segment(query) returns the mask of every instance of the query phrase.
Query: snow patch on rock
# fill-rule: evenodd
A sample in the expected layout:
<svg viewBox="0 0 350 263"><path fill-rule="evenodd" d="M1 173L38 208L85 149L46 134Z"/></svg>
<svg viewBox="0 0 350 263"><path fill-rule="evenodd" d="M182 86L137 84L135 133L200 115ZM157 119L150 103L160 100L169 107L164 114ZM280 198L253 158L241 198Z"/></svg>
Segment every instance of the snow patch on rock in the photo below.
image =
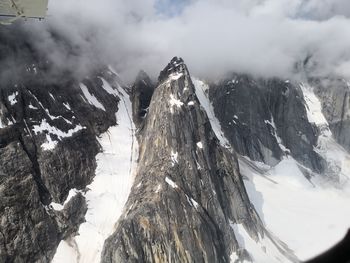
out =
<svg viewBox="0 0 350 263"><path fill-rule="evenodd" d="M71 111L71 107L70 107L69 103L63 103L63 106L67 109Z"/></svg>
<svg viewBox="0 0 350 263"><path fill-rule="evenodd" d="M177 108L181 108L182 105L183 107L183 102L182 102L178 99L175 98L173 94L172 95L171 93L169 102L171 106L170 110L171 108L171 113L175 113L174 112L173 108L175 107Z"/></svg>
<svg viewBox="0 0 350 263"><path fill-rule="evenodd" d="M49 92L49 96L50 96L52 100L56 101L55 97L53 96L54 95Z"/></svg>
<svg viewBox="0 0 350 263"><path fill-rule="evenodd" d="M69 193L66 199L63 204L64 205L57 203L53 202L48 206L51 206L54 210L59 211L63 210L65 205L75 196L80 192L81 194L82 192L76 189L71 189L69 192Z"/></svg>
<svg viewBox="0 0 350 263"><path fill-rule="evenodd" d="M38 108L34 106L31 104L30 103L28 107L31 109L35 110L39 109Z"/></svg>
<svg viewBox="0 0 350 263"><path fill-rule="evenodd" d="M306 104L307 116L310 123L314 123L315 125L320 126L324 125L328 126L328 123L322 112L321 102L319 100L316 96L313 91L313 87L303 83L302 84L301 82L300 87L303 93Z"/></svg>
<svg viewBox="0 0 350 263"><path fill-rule="evenodd" d="M43 106L43 105L39 100L33 93L28 90L28 91L33 97L44 111L45 111L47 115L51 120L54 120L59 119L64 117L61 116L55 116L51 115L49 110Z"/></svg>
<svg viewBox="0 0 350 263"><path fill-rule="evenodd" d="M55 127L50 125L46 120L47 119L43 119L40 125L35 125L32 127L32 131L37 135L37 134L44 133L46 134L46 139L47 141L40 146L45 150L51 150L55 148L57 144L57 142L52 139L51 135L53 135L57 136L58 140L62 140L64 138L71 137L75 133L83 129L85 129L80 125L76 125L76 127L65 132Z"/></svg>
<svg viewBox="0 0 350 263"><path fill-rule="evenodd" d="M95 96L89 92L87 86L82 83L80 83L80 87L86 99L89 103L97 108L101 109L105 111L106 111L105 107L103 106L101 102L99 102Z"/></svg>
<svg viewBox="0 0 350 263"><path fill-rule="evenodd" d="M281 150L285 153L290 153L290 151L287 147L286 148L283 144L282 140L278 135L276 131L277 131L273 116L271 114L271 120L265 120L264 122L272 127L272 134L275 138Z"/></svg>
<svg viewBox="0 0 350 263"><path fill-rule="evenodd" d="M171 151L171 162L172 166L176 166L174 165L178 163L178 152L175 152Z"/></svg>
<svg viewBox="0 0 350 263"><path fill-rule="evenodd" d="M10 102L11 106L15 105L18 101L17 100L18 93L17 91L12 94L8 96L8 101Z"/></svg>
<svg viewBox="0 0 350 263"><path fill-rule="evenodd" d="M181 71L180 73L178 72L176 73L174 73L169 75L169 79L172 81L175 81L182 77L184 75Z"/></svg>
<svg viewBox="0 0 350 263"><path fill-rule="evenodd" d="M231 147L228 141L225 137L219 121L216 117L214 113L214 110L212 104L209 99L207 93L209 87L207 84L200 80L195 78L192 78L195 89L196 95L201 105L205 111L208 117L213 130L216 136L219 140L221 145L227 148Z"/></svg>
<svg viewBox="0 0 350 263"><path fill-rule="evenodd" d="M196 144L198 148L203 149L203 145L202 142L197 142L197 144Z"/></svg>
<svg viewBox="0 0 350 263"><path fill-rule="evenodd" d="M168 177L166 177L165 180L165 182L173 188L175 189L178 188L177 184L172 180Z"/></svg>
<svg viewBox="0 0 350 263"><path fill-rule="evenodd" d="M103 84L102 86L105 91L110 94L116 96L117 94L117 90L114 89L104 78L100 78Z"/></svg>

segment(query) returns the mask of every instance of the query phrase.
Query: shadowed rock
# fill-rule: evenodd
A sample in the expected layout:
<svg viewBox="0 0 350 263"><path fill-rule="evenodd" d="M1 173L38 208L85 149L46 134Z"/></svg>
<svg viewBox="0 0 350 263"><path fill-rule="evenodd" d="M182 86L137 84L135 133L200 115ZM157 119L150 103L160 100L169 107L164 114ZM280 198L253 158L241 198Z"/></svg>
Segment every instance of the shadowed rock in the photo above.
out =
<svg viewBox="0 0 350 263"><path fill-rule="evenodd" d="M298 85L289 81L284 81L277 79L257 79L247 75L234 74L229 78L223 80L217 84L211 84L209 94L215 110L216 115L220 122L226 136L239 154L248 156L253 160L261 161L271 165L278 163L285 154L290 154L297 160L304 165L319 173L323 172L325 168L325 161L313 150L317 143L318 131L308 120L302 91Z"/></svg>

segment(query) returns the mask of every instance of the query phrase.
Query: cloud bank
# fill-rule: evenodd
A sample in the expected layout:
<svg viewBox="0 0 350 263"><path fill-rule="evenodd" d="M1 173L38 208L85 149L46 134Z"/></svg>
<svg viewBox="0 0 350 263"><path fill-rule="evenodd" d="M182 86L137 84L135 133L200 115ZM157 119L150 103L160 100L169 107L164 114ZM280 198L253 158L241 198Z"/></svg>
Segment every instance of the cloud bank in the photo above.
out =
<svg viewBox="0 0 350 263"><path fill-rule="evenodd" d="M291 77L295 72L295 64L311 55L312 74L336 74L350 79L350 2L345 0L182 0L64 0L56 1L50 0L48 18L42 22L32 21L24 24L26 31L30 33L33 42L37 48L46 54L60 68L69 68L83 74L100 62L111 64L130 82L141 68L155 76L174 55L183 57L192 74L206 78L214 78L229 71L246 72L257 75L268 76ZM64 42L57 39L57 34L72 43L69 49Z"/></svg>

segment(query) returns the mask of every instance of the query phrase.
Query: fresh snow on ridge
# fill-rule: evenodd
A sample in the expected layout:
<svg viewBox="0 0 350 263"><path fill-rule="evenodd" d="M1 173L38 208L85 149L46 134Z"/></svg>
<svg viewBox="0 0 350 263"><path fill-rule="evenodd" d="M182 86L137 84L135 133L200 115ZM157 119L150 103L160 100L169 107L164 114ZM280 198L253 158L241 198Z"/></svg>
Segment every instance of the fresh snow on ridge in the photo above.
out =
<svg viewBox="0 0 350 263"><path fill-rule="evenodd" d="M131 117L131 103L128 96L124 90L118 85L118 91L111 88L107 82L104 82L104 89L112 91L121 98L119 109L116 114L118 125L110 128L107 132L103 134L99 141L104 151L96 156L97 164L96 175L93 182L87 188L90 190L86 192L85 196L88 206L88 210L86 216L86 222L80 226L78 235L69 240L61 241L52 263L91 263L100 262L101 253L103 248L104 241L113 233L115 224L121 215L129 194L134 179L132 173L134 164L136 160L138 146L134 134L135 129Z"/></svg>

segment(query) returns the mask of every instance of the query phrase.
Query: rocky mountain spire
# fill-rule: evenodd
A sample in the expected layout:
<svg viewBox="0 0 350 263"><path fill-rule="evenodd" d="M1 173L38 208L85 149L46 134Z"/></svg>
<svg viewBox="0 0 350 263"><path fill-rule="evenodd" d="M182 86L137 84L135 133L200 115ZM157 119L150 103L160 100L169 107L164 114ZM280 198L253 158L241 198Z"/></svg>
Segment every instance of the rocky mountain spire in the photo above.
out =
<svg viewBox="0 0 350 263"><path fill-rule="evenodd" d="M105 243L102 262L229 262L230 255L234 252L242 259L250 257L239 244L231 225L235 223L243 224L255 241L264 235L264 229L247 195L238 167L237 161L232 153L221 146L213 131L208 118L200 104L195 92L195 88L183 59L174 57L160 74L158 86L153 94L143 128L139 135L139 159L135 181L124 211L114 233Z"/></svg>

